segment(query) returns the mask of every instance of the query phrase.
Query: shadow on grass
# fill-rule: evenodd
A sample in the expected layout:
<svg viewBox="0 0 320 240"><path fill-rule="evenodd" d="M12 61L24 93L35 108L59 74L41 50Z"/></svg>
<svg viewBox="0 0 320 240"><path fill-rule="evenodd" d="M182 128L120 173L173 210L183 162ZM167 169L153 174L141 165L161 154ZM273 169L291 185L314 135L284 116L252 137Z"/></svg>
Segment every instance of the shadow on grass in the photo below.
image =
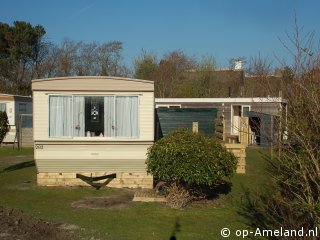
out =
<svg viewBox="0 0 320 240"><path fill-rule="evenodd" d="M170 237L170 240L177 240L176 234L181 231L181 226L179 222L179 218L177 218L176 221L173 232L172 233Z"/></svg>
<svg viewBox="0 0 320 240"><path fill-rule="evenodd" d="M268 223L269 221L266 210L268 206L269 197L271 196L265 194L267 193L254 192L248 189L244 189L245 195L244 193L245 198L243 199L242 200L242 206L241 204L239 211L238 209L238 214L239 214L245 218L247 224L253 228L261 228L268 229Z"/></svg>
<svg viewBox="0 0 320 240"><path fill-rule="evenodd" d="M254 229L260 228L261 229L272 229L275 220L270 214L270 212L275 205L273 204L276 200L275 196L277 193L277 186L273 177L275 172L278 168L278 162L274 157L272 160L273 155L270 151L270 149L262 148L257 151L260 161L252 162L252 168L250 172L251 181L247 182L245 186L241 184L241 192L242 192L240 208L238 211L238 214L245 218L246 223ZM274 238L266 238L269 239L276 239Z"/></svg>
<svg viewBox="0 0 320 240"><path fill-rule="evenodd" d="M13 165L12 165L4 169L0 172L1 173L9 172L18 170L31 167L35 166L35 162L33 161L27 161L25 162L20 163Z"/></svg>
<svg viewBox="0 0 320 240"><path fill-rule="evenodd" d="M279 221L278 215L281 210L278 203L281 198L279 198L278 193L277 186L273 179L269 177L269 181L260 183L259 188L252 188L252 186L241 186L243 194L242 194L240 207L237 213L243 217L245 221L245 223L253 229L264 229L273 230L277 229L277 227L282 225L281 220ZM267 175L272 176L271 171L274 163L270 160L268 160L266 168L264 174L269 174ZM268 236L261 239L280 239L275 236ZM247 236L252 239L257 239L253 236Z"/></svg>
<svg viewBox="0 0 320 240"><path fill-rule="evenodd" d="M199 190L200 194L201 195L205 196L207 200L213 200L217 198L221 195L226 195L230 193L232 188L232 183L230 182L226 182L224 183L223 183L214 187L209 188L211 187L201 186L199 187L200 191Z"/></svg>

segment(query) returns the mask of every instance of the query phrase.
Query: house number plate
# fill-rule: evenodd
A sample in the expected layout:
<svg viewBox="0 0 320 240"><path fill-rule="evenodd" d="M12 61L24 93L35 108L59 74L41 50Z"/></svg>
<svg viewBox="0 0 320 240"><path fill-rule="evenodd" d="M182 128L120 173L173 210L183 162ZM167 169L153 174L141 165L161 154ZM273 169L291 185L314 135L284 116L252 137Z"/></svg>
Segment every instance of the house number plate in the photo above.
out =
<svg viewBox="0 0 320 240"><path fill-rule="evenodd" d="M36 144L35 147L35 149L44 149L44 146L42 145Z"/></svg>

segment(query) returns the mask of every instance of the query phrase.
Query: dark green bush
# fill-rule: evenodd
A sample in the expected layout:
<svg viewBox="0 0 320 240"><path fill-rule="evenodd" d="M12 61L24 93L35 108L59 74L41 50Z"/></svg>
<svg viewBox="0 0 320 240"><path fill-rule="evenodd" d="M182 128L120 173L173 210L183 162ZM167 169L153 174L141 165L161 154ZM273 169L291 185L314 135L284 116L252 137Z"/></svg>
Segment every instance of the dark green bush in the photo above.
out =
<svg viewBox="0 0 320 240"><path fill-rule="evenodd" d="M148 172L152 174L156 179L168 182L175 182L182 185L186 185L190 187L197 185L204 185L212 187L228 181L235 171L237 163L236 157L230 153L219 143L213 139L205 138L202 134L194 133L188 129L178 129L178 130L171 132L148 149L147 158L147 166Z"/></svg>
<svg viewBox="0 0 320 240"><path fill-rule="evenodd" d="M8 119L7 115L5 111L0 111L0 142L1 144L6 134L9 130L9 126Z"/></svg>

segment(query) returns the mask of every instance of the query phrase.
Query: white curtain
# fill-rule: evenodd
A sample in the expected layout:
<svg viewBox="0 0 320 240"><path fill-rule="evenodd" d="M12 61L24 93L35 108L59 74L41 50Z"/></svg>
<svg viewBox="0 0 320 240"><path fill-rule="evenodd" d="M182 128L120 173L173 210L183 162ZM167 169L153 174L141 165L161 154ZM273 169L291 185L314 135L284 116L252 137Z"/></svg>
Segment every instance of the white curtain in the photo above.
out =
<svg viewBox="0 0 320 240"><path fill-rule="evenodd" d="M72 96L49 96L49 137L71 137L72 135L75 137L85 137L85 97L79 96L74 96L72 101ZM138 137L139 133L139 100L137 96L106 96L104 99L104 137Z"/></svg>
<svg viewBox="0 0 320 240"><path fill-rule="evenodd" d="M133 96L129 97L123 96L118 96L117 95L115 104L116 114L115 118L116 120L116 136L119 137L137 137L139 132L138 125L138 97Z"/></svg>
<svg viewBox="0 0 320 240"><path fill-rule="evenodd" d="M107 137L114 137L115 135L115 127L114 104L114 96L107 96L105 97L104 98L104 132L105 130L104 136Z"/></svg>
<svg viewBox="0 0 320 240"><path fill-rule="evenodd" d="M49 136L52 137L68 137L72 136L72 97L70 96L50 96L49 101Z"/></svg>
<svg viewBox="0 0 320 240"><path fill-rule="evenodd" d="M85 135L85 101L83 96L74 96L73 101L73 136L76 137L84 137Z"/></svg>

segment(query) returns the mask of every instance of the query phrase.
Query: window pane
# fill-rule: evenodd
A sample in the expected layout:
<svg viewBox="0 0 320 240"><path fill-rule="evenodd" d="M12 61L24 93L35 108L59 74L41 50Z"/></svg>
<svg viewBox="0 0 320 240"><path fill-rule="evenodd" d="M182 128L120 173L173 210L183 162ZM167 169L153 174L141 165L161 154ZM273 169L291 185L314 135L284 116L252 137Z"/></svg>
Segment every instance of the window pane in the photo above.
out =
<svg viewBox="0 0 320 240"><path fill-rule="evenodd" d="M138 125L138 97L124 97L120 96L122 97L116 97L116 126L115 124L116 130L116 136L121 137L137 137L139 132Z"/></svg>
<svg viewBox="0 0 320 240"><path fill-rule="evenodd" d="M85 135L85 104L84 97L82 96L74 96L73 103L73 128L74 136L77 137L84 137Z"/></svg>
<svg viewBox="0 0 320 240"><path fill-rule="evenodd" d="M19 111L21 114L26 113L27 109L27 104L19 103Z"/></svg>
<svg viewBox="0 0 320 240"><path fill-rule="evenodd" d="M104 132L104 97L85 97L85 128L86 136L103 136Z"/></svg>
<svg viewBox="0 0 320 240"><path fill-rule="evenodd" d="M115 102L114 101L115 97L113 96L106 96L108 97L104 97L104 117L105 121L104 125L105 129L105 136L108 137L114 137L115 135L115 117L114 106Z"/></svg>
<svg viewBox="0 0 320 240"><path fill-rule="evenodd" d="M49 136L52 137L62 137L71 136L72 132L72 114L70 114L72 111L72 97L68 96L50 96L49 101Z"/></svg>
<svg viewBox="0 0 320 240"><path fill-rule="evenodd" d="M249 106L245 106L244 108L243 106L243 117L247 117L248 115L249 110L250 112L250 107Z"/></svg>
<svg viewBox="0 0 320 240"><path fill-rule="evenodd" d="M6 111L6 103L0 103L0 111Z"/></svg>

